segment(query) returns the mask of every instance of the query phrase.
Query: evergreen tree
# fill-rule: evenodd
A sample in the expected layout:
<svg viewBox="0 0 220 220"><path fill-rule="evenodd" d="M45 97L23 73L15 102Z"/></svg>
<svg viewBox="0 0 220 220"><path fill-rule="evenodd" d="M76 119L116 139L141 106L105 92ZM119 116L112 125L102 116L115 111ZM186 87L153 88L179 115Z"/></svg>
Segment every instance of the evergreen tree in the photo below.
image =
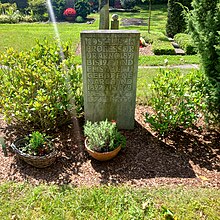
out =
<svg viewBox="0 0 220 220"><path fill-rule="evenodd" d="M192 0L169 0L168 3L168 17L166 27L166 32L169 37L173 37L175 34L180 33L184 33L187 28L186 21L183 13L184 7L188 7L186 8L191 9L191 4Z"/></svg>
<svg viewBox="0 0 220 220"><path fill-rule="evenodd" d="M208 89L209 91L209 105L210 111L216 118L219 122L220 114L220 0L193 0L192 7L193 5L193 9L190 14L189 28L192 34L192 37L196 46L201 57L202 65L205 73L208 77L212 87Z"/></svg>

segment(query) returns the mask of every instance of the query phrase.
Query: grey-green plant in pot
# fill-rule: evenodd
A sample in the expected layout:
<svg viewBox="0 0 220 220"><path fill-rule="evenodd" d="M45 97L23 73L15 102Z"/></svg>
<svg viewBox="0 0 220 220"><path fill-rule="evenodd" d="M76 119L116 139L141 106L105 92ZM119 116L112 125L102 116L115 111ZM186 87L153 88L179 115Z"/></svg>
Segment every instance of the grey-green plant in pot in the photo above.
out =
<svg viewBox="0 0 220 220"><path fill-rule="evenodd" d="M45 134L46 133L40 133L39 131L35 131L30 134L24 137L20 138L17 139L11 146L13 150L19 158L23 160L27 163L38 168L44 168L50 166L56 160L58 153L53 142L50 137Z"/></svg>
<svg viewBox="0 0 220 220"><path fill-rule="evenodd" d="M121 149L125 148L126 142L126 138L118 131L117 126L115 121L110 122L106 119L105 121L95 122L93 123L89 121L88 120L84 126L84 133L86 138L85 141L85 147L88 153L94 158L100 161L104 161L109 160L116 156Z"/></svg>

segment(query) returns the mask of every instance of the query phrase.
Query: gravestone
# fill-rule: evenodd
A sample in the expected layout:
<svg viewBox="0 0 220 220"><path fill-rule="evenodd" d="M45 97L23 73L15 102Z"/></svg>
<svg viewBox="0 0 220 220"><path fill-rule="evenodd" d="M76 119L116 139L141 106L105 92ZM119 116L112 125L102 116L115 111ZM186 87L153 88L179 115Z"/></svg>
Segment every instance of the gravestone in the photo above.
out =
<svg viewBox="0 0 220 220"><path fill-rule="evenodd" d="M134 129L134 120L136 96L136 89L138 65L139 44L140 34L136 31L114 30L98 30L96 31L85 31L81 32L81 47L82 57L83 79L84 105L85 115L85 119L91 121L99 121L107 119L110 120L116 120L119 129Z"/></svg>
<svg viewBox="0 0 220 220"><path fill-rule="evenodd" d="M119 24L118 15L117 14L113 14L112 16L111 27L112 30L118 30L119 28Z"/></svg>
<svg viewBox="0 0 220 220"><path fill-rule="evenodd" d="M109 29L109 0L99 0L99 4L100 16L99 25L99 29Z"/></svg>

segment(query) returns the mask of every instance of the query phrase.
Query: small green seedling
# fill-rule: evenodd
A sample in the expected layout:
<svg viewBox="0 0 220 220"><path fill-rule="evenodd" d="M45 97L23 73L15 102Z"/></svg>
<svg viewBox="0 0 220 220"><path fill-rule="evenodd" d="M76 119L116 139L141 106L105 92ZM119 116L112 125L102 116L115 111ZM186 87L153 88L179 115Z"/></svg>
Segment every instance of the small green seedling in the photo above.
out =
<svg viewBox="0 0 220 220"><path fill-rule="evenodd" d="M2 147L2 151L3 151L5 157L7 157L8 156L5 142L3 137L0 137L0 143Z"/></svg>

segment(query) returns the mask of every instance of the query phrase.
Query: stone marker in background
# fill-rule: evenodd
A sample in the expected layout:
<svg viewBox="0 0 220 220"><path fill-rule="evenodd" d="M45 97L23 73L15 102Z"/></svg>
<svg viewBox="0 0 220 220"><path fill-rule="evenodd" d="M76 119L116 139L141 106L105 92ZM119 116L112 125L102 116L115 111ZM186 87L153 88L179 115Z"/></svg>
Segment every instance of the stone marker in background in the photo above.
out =
<svg viewBox="0 0 220 220"><path fill-rule="evenodd" d="M99 0L100 19L99 22L99 29L109 29L109 0Z"/></svg>
<svg viewBox="0 0 220 220"><path fill-rule="evenodd" d="M137 73L138 69L139 40L141 35L136 31L102 30L97 31L85 31L81 32L81 44L83 75L84 106L85 116L85 120L95 121L99 121L107 119L117 121L118 128L123 129L134 129L134 120L136 96Z"/></svg>
<svg viewBox="0 0 220 220"><path fill-rule="evenodd" d="M118 30L119 28L119 24L118 15L117 14L113 14L112 16L111 27L112 30Z"/></svg>

